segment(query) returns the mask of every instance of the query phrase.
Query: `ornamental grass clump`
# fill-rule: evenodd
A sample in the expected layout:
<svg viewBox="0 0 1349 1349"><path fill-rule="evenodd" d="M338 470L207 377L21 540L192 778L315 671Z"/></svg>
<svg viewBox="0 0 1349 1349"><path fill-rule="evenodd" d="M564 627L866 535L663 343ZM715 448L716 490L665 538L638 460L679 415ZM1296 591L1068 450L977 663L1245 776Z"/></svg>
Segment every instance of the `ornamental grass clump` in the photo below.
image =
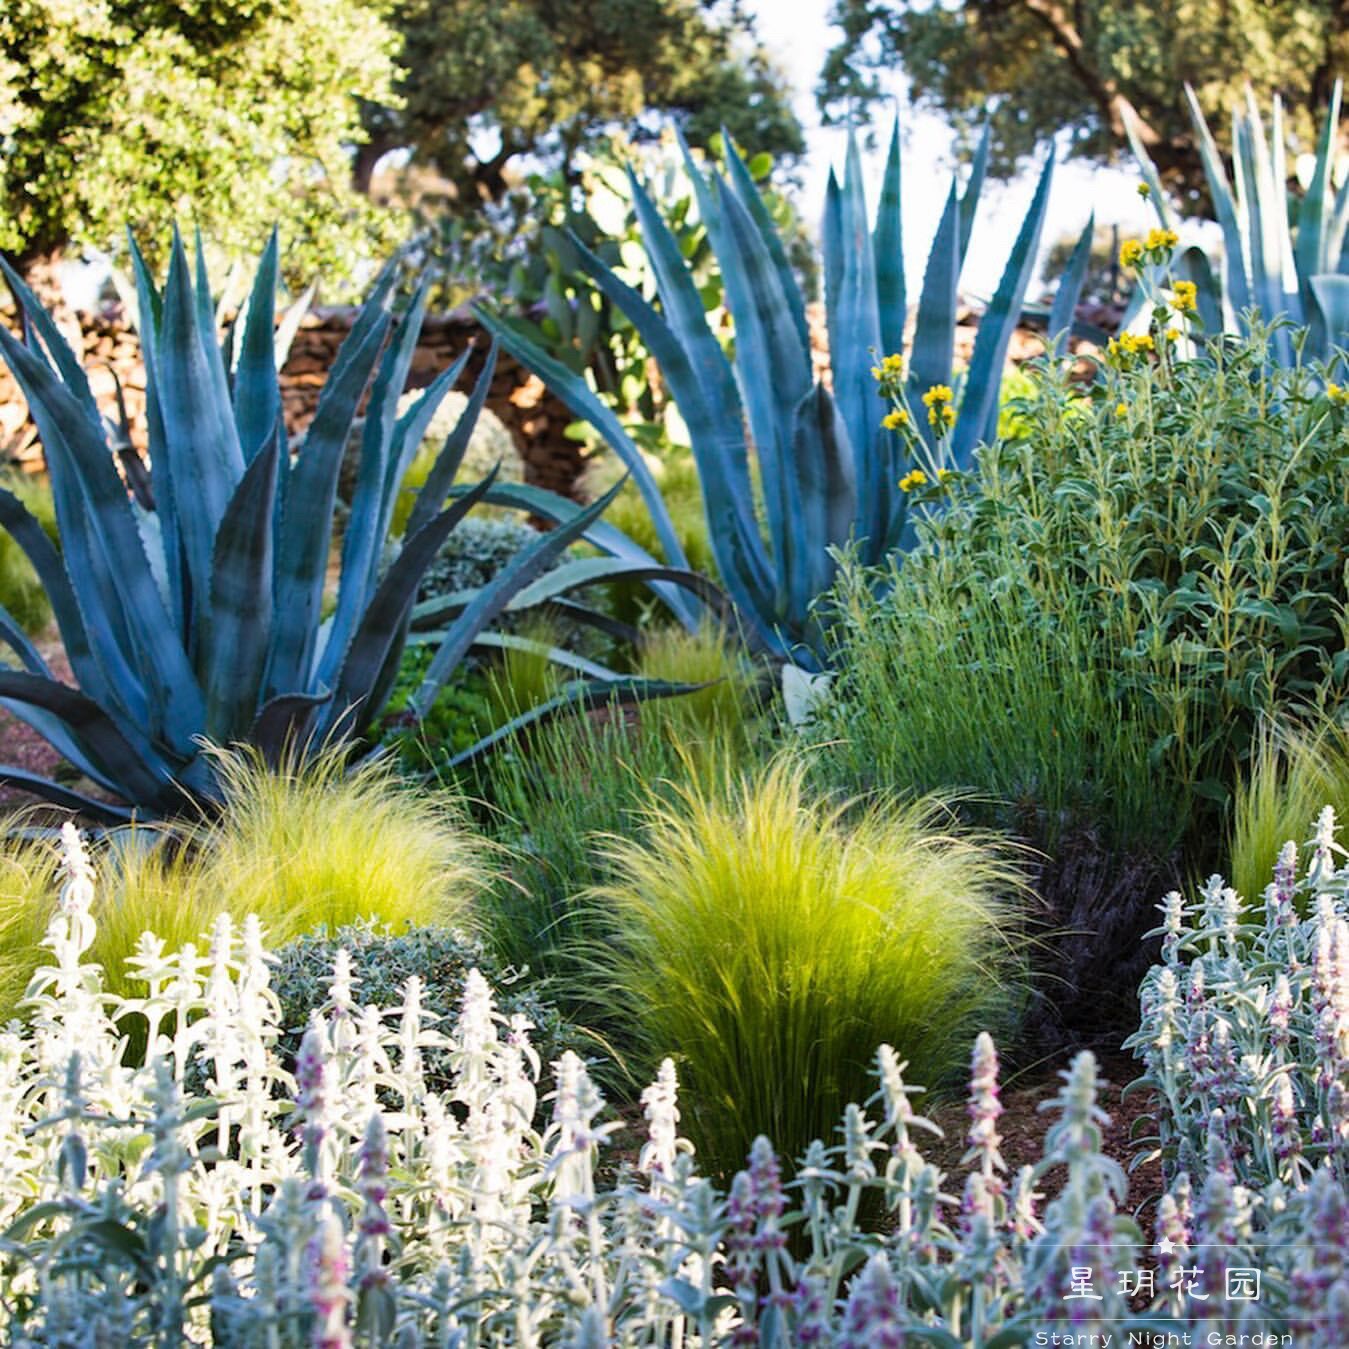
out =
<svg viewBox="0 0 1349 1349"><path fill-rule="evenodd" d="M351 961L335 957L327 1001L309 1023L293 1073L275 1048L281 1032L270 951L260 922L221 917L193 949L166 953L150 938L135 959L149 991L129 1001L109 996L87 953L97 931L97 880L77 833L67 825L61 901L48 927L29 1022L0 1032L0 1314L5 1342L30 1346L129 1344L175 1349L194 1343L230 1349L374 1349L381 1346L818 1346L847 1349L910 1343L968 1349L1116 1333L1119 1342L1152 1343L1161 1317L1179 1317L1195 1343L1255 1344L1252 1333L1296 1336L1299 1349L1344 1344L1349 1336L1349 1201L1326 1166L1301 1188L1235 1186L1222 1166L1177 1180L1160 1201L1156 1232L1175 1243L1155 1259L1128 1206L1124 1172L1102 1152L1103 1112L1094 1057L1081 1052L1063 1076L1040 1159L1009 1176L998 1133L1000 1075L993 1040L981 1034L971 1052L968 1147L959 1175L946 1176L922 1154L924 1135L941 1132L916 1112L901 1057L887 1044L874 1053L864 1104L848 1104L840 1126L808 1144L795 1181L768 1138L757 1137L728 1187L708 1178L681 1126L689 1104L668 1058L641 1097L640 1142L613 1166L619 1129L580 1057L565 1051L543 1073L525 1016L503 1014L481 973L469 971L456 1016L430 1018L416 976L390 1009L359 1008ZM1260 1267L1265 1291L1257 1304L1221 1300L1223 1268ZM113 1026L133 1013L149 1023L149 1054L128 1059ZM1120 1274L1156 1270L1155 1291L1127 1298ZM426 1077L428 1056L442 1053L450 1071L438 1090ZM1087 1280L1092 1298L1070 1297Z"/></svg>
<svg viewBox="0 0 1349 1349"><path fill-rule="evenodd" d="M170 951L198 938L222 912L241 922L250 912L261 916L274 940L285 942L321 928L331 932L365 921L395 929L469 924L472 900L488 885L492 845L473 832L456 797L407 790L385 765L368 763L352 771L338 748L280 770L268 767L254 750L211 750L226 806L217 814L172 827L137 826L109 832L98 851L105 877L92 956L106 971L105 986L120 997L140 991L125 963L146 931L156 932ZM14 1011L42 957L37 943L58 902L54 883L54 850L48 842L7 844L0 868L0 1018Z"/></svg>
<svg viewBox="0 0 1349 1349"><path fill-rule="evenodd" d="M729 1175L758 1133L768 1133L793 1157L814 1137L824 1135L847 1101L864 1098L871 1052L881 1039L893 1043L925 1081L946 1082L977 1027L1004 1018L1018 1003L1011 911L1021 882L1013 862L987 838L954 830L943 803L932 799L874 807L849 819L849 809L808 799L800 766L781 759L760 776L681 785L671 799L650 798L640 833L610 840L604 853L613 877L593 897L614 926L616 949L597 954L599 985L626 1009L651 1055L677 1054L693 1091L688 1120L705 1167Z"/></svg>

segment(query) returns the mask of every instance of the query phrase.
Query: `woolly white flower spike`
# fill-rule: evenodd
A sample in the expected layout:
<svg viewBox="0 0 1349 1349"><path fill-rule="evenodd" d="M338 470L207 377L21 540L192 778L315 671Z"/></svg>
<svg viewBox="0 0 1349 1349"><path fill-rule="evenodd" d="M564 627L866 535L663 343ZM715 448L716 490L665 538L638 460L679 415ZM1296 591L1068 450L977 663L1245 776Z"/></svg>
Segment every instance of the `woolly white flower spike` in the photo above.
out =
<svg viewBox="0 0 1349 1349"><path fill-rule="evenodd" d="M1312 858L1308 868L1307 879L1315 892L1336 878L1335 854L1345 855L1345 849L1336 842L1336 815L1332 806L1326 805L1319 814L1311 843Z"/></svg>
<svg viewBox="0 0 1349 1349"><path fill-rule="evenodd" d="M680 1148L678 1125L680 1117L677 1101L678 1084L673 1060L667 1057L661 1062L656 1081L642 1091L641 1102L648 1128L648 1137L639 1154L638 1169L653 1179L667 1179L672 1175L675 1160Z"/></svg>

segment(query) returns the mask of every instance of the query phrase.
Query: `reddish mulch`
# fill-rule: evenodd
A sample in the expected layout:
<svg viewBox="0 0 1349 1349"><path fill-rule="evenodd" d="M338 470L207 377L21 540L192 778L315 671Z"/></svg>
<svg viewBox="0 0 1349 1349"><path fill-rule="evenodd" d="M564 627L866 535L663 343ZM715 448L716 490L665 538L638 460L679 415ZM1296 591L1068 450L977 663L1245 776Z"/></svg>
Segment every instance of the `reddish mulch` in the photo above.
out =
<svg viewBox="0 0 1349 1349"><path fill-rule="evenodd" d="M61 755L44 739L25 724L7 712L0 710L0 762L45 777L51 777L62 762ZM59 640L53 634L37 639L35 643L55 678L69 684L75 683L70 666ZM0 807L6 808L31 805L33 798L20 789L0 784Z"/></svg>

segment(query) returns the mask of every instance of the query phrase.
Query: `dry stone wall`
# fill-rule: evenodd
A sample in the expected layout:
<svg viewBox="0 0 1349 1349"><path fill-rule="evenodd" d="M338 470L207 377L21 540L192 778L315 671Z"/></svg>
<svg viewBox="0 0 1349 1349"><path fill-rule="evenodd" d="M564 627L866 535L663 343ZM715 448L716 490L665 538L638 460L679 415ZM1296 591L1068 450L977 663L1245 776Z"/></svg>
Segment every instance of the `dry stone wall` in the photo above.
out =
<svg viewBox="0 0 1349 1349"><path fill-rule="evenodd" d="M570 496L581 471L580 446L564 436L564 428L573 418L565 406L545 389L541 382L503 352L500 356L486 404L509 429L524 460L527 481ZM80 316L84 363L95 398L106 415L116 418L119 381L134 444L145 447L145 374L135 334L116 311L104 314ZM355 313L350 309L326 309L309 314L297 335L281 377L284 417L292 438L304 430L314 413L320 391ZM470 317L453 314L427 318L412 365L409 387L424 387L467 347L472 348L466 380L477 378L489 344L484 332ZM0 457L35 473L43 468L42 454L19 390L7 368L0 364Z"/></svg>

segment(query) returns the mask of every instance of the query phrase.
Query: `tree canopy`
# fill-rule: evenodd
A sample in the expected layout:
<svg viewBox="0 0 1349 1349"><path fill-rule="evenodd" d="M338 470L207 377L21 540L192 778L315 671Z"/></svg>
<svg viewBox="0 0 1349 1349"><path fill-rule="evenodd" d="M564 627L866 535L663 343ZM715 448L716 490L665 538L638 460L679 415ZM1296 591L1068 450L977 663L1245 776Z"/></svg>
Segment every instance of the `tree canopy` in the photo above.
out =
<svg viewBox="0 0 1349 1349"><path fill-rule="evenodd" d="M1059 0L969 0L956 4L886 0L835 0L833 18L844 28L844 40L828 54L819 87L821 106L835 119L863 111L879 94L877 71L897 63L904 67L918 102L939 109L962 125L981 123L991 105L995 169L1005 174L1036 145L1066 129L1077 154L1103 160L1124 144L1125 100L1140 114L1149 151L1172 188L1193 199L1202 195L1203 178L1182 90L1190 82L1219 140L1227 134L1228 113L1249 82L1264 107L1276 91L1284 97L1290 132L1308 149L1314 148L1314 127L1328 103L1333 81L1349 56L1349 7L1334 2L1288 3L1284 0L1161 0L1145 5Z"/></svg>
<svg viewBox="0 0 1349 1349"><path fill-rule="evenodd" d="M673 117L693 143L704 145L723 123L738 142L787 164L804 150L803 136L781 79L755 38L752 21L739 7L706 0L415 0L394 0L389 17L402 36L398 89L402 108L367 104L365 122L370 137L358 167L358 181L366 181L375 160L388 149L413 147L415 159L453 183L462 212L501 198L508 186L508 166L524 158L566 171L580 151L617 128L636 140L658 133L660 117Z"/></svg>
<svg viewBox="0 0 1349 1349"><path fill-rule="evenodd" d="M226 252L253 253L279 221L294 269L346 274L357 252L367 253L374 211L350 186L350 144L363 138L358 98L389 99L396 37L375 10L354 0L6 0L0 7L0 247L24 265L72 246L114 249L128 223L152 246L166 238L170 222L195 223Z"/></svg>

